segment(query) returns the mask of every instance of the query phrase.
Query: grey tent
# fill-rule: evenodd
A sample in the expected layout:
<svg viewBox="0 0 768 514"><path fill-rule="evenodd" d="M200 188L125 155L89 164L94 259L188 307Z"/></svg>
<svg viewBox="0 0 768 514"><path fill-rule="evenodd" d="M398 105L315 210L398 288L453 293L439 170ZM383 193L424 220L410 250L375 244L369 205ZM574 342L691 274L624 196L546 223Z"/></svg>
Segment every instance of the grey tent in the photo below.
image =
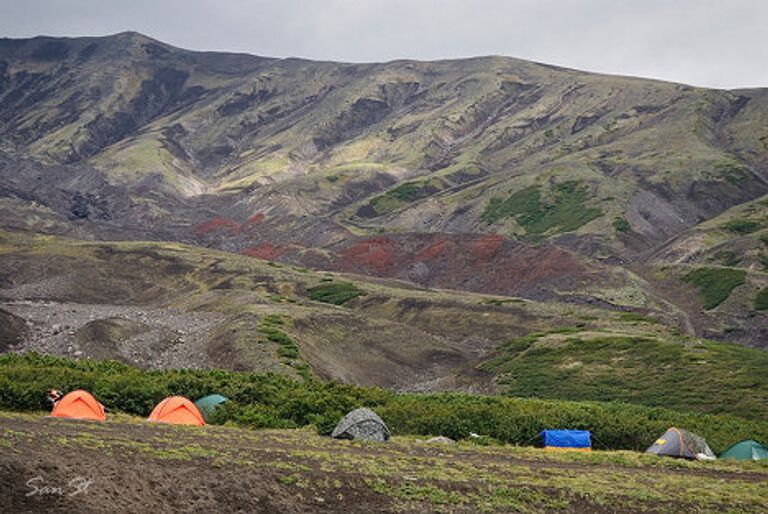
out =
<svg viewBox="0 0 768 514"><path fill-rule="evenodd" d="M378 415L369 409L365 408L359 408L352 411L342 418L330 436L337 439L358 439L370 441L377 441L381 442L386 441L390 438L390 432L388 428Z"/></svg>
<svg viewBox="0 0 768 514"><path fill-rule="evenodd" d="M682 429L673 427L669 429L646 450L645 453L663 456L668 456L691 459L707 460L716 458L705 439L697 435Z"/></svg>

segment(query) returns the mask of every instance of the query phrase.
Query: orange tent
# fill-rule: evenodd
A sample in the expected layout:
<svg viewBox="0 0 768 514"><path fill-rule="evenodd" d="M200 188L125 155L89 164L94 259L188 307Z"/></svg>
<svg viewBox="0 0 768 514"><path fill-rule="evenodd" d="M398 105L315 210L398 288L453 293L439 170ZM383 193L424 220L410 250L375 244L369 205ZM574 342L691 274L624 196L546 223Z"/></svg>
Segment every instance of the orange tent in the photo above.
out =
<svg viewBox="0 0 768 514"><path fill-rule="evenodd" d="M167 397L154 408L147 421L173 424L192 425L200 426L205 425L202 415L196 406L189 399L179 396Z"/></svg>
<svg viewBox="0 0 768 514"><path fill-rule="evenodd" d="M89 419L101 421L106 420L104 408L90 393L82 390L77 390L69 393L64 396L55 404L51 414L52 417L80 419Z"/></svg>

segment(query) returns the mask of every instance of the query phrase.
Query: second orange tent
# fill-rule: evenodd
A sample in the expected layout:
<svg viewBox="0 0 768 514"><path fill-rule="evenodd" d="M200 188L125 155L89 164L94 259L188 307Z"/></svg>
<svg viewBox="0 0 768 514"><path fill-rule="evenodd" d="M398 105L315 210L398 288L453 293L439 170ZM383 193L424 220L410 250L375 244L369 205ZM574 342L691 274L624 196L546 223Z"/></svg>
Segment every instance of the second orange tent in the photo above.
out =
<svg viewBox="0 0 768 514"><path fill-rule="evenodd" d="M189 399L179 396L172 396L163 400L154 408L147 421L163 423L200 426L205 425L203 418L197 407Z"/></svg>

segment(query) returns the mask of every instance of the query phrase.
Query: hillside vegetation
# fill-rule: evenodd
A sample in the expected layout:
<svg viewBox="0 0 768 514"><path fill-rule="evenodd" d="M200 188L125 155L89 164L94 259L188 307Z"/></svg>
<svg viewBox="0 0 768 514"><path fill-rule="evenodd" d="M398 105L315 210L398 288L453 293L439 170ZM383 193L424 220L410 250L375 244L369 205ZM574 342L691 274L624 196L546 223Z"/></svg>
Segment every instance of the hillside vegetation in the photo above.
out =
<svg viewBox="0 0 768 514"><path fill-rule="evenodd" d="M686 413L660 408L650 408L619 403L571 402L480 396L452 393L427 395L399 394L376 388L365 388L315 380L293 381L277 375L231 373L220 371L173 370L148 372L114 362L78 361L29 354L0 356L0 408L18 410L37 410L43 407L45 392L52 388L67 390L82 388L91 391L108 410L146 416L157 403L168 395L182 395L193 399L216 392L233 400L218 412L216 422L232 421L237 424L257 428L293 428L314 425L321 434L329 434L341 416L360 405L374 408L396 434L441 435L462 439L475 432L497 441L521 445L530 445L542 429L560 427L592 430L597 448L643 450L670 426L681 426L705 436L715 451L721 451L731 444L745 438L768 440L768 424L764 415L760 421L721 415Z"/></svg>
<svg viewBox="0 0 768 514"><path fill-rule="evenodd" d="M745 283L746 272L742 270L711 268L701 268L690 272L683 277L684 281L694 285L698 288L702 299L704 309L709 310L715 308L728 298L733 289Z"/></svg>
<svg viewBox="0 0 768 514"><path fill-rule="evenodd" d="M545 333L535 333L509 342L500 349L499 354L482 365L494 373L497 381L510 395L527 397L606 401L616 400L683 411L692 410L715 413L729 413L756 419L768 419L768 405L764 402L768 389L765 371L768 367L768 352L681 338L658 338L648 335L621 335L572 329Z"/></svg>

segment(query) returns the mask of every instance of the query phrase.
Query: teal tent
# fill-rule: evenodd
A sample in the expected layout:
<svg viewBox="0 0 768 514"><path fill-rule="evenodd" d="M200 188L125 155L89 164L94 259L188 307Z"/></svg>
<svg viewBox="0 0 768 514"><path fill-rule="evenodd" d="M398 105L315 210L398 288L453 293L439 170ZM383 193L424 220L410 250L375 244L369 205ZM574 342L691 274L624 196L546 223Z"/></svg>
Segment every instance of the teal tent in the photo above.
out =
<svg viewBox="0 0 768 514"><path fill-rule="evenodd" d="M768 448L753 440L743 440L729 447L726 451L721 454L720 458L723 459L748 460L755 460L768 459Z"/></svg>
<svg viewBox="0 0 768 514"><path fill-rule="evenodd" d="M194 402L206 422L207 422L218 406L227 401L227 398L218 394L213 394L206 396L199 399Z"/></svg>

